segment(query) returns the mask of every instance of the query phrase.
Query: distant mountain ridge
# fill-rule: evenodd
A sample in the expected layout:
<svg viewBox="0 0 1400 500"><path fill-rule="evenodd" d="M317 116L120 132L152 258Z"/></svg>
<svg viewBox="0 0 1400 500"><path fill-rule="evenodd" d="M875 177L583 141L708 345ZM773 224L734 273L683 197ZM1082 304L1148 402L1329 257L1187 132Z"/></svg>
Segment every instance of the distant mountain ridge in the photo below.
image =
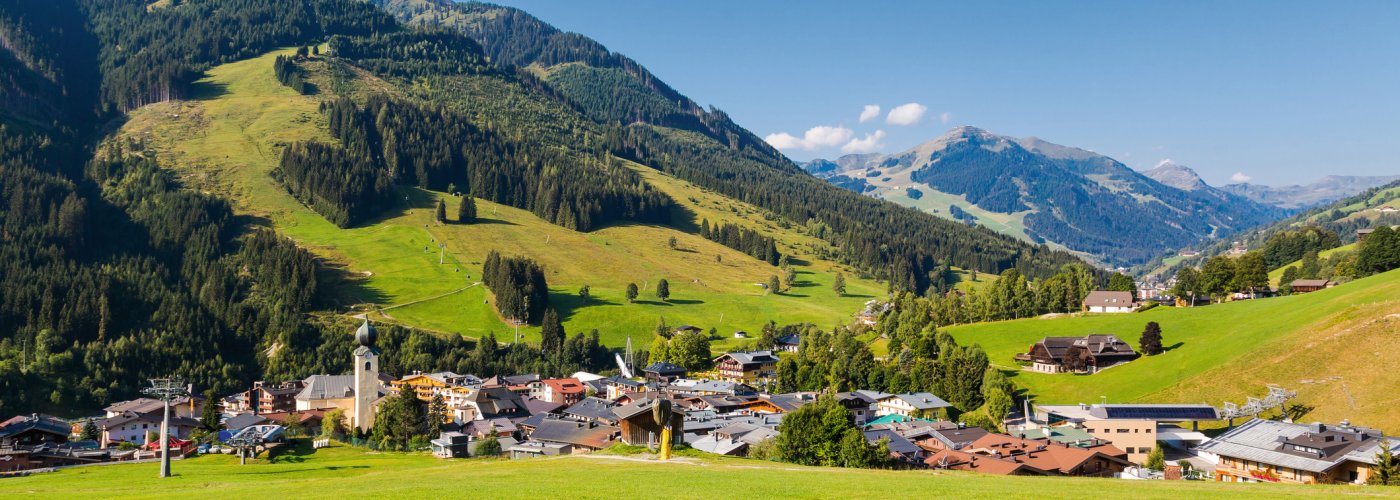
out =
<svg viewBox="0 0 1400 500"><path fill-rule="evenodd" d="M1276 187L1256 184L1240 183L1221 186L1219 189L1262 203L1290 209L1305 208L1325 204L1360 193L1366 190L1400 180L1400 175L1384 176L1345 176L1329 175L1306 185L1297 185Z"/></svg>
<svg viewBox="0 0 1400 500"><path fill-rule="evenodd" d="M986 226L1043 243L1050 243L1089 255L1105 263L1127 267L1145 262L1167 250L1276 220L1286 215L1285 210L1206 186L1190 169L1174 164L1160 166L1153 177L1092 151L1051 143L1035 137L1019 138L998 135L975 127L964 126L901 153L849 155L833 160L817 159L803 165L808 172L840 185L849 186L847 179L864 179L869 194L959 220L976 220Z"/></svg>

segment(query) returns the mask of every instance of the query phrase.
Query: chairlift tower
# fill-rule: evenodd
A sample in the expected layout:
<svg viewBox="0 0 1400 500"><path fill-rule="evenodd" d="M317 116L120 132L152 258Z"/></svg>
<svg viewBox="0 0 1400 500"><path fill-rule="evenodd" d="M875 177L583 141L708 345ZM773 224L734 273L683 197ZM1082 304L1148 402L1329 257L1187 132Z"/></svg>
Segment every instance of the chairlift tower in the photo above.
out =
<svg viewBox="0 0 1400 500"><path fill-rule="evenodd" d="M179 397L188 394L182 379L172 377L150 379L151 387L144 389L143 392L164 402L164 410L162 423L160 429L160 436L161 464L158 478L170 477L169 430L171 402Z"/></svg>

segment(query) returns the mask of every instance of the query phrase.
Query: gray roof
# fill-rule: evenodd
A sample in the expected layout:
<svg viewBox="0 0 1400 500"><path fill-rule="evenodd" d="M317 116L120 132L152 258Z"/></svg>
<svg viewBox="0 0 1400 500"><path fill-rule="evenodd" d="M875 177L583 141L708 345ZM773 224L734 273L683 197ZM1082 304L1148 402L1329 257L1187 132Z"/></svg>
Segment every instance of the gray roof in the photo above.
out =
<svg viewBox="0 0 1400 500"><path fill-rule="evenodd" d="M1380 439L1357 440L1346 453L1335 453L1329 456L1323 456L1283 450L1282 441L1299 439L1316 430L1313 426L1280 422L1263 419L1254 419L1202 445L1197 449L1223 456L1313 472L1325 472L1354 456L1361 457L1368 455L1374 457Z"/></svg>
<svg viewBox="0 0 1400 500"><path fill-rule="evenodd" d="M672 363L662 361L658 361L649 365L641 371L646 372L653 372L663 375L680 373L678 374L685 374L688 369Z"/></svg>
<svg viewBox="0 0 1400 500"><path fill-rule="evenodd" d="M612 423L616 422L618 417L613 411L612 405L609 401L595 397L588 397L575 404L565 409L564 414L587 419L596 420Z"/></svg>
<svg viewBox="0 0 1400 500"><path fill-rule="evenodd" d="M921 410L935 409L951 407L951 404L930 393L924 392L917 393L905 393L893 395L911 405L916 409Z"/></svg>
<svg viewBox="0 0 1400 500"><path fill-rule="evenodd" d="M720 358L727 356L744 365L752 364L775 363L779 360L770 350L763 350L760 351L728 352Z"/></svg>
<svg viewBox="0 0 1400 500"><path fill-rule="evenodd" d="M244 413L226 419L223 423L228 430L235 431L254 425L259 425L269 421L265 418L251 413Z"/></svg>
<svg viewBox="0 0 1400 500"><path fill-rule="evenodd" d="M797 334L789 334L780 337L776 339L776 345L800 345L800 336Z"/></svg>
<svg viewBox="0 0 1400 500"><path fill-rule="evenodd" d="M903 455L913 455L919 453L923 449L912 442L893 431L888 429L877 429L865 431L864 435L868 442L873 445L878 443L880 439L884 438L888 439L888 447L889 451Z"/></svg>
<svg viewBox="0 0 1400 500"><path fill-rule="evenodd" d="M598 449L607 447L610 441L620 433L620 429L614 426L600 425L593 425L589 423L569 420L546 419L540 423L530 435L531 440L536 441L565 443Z"/></svg>
<svg viewBox="0 0 1400 500"><path fill-rule="evenodd" d="M306 386L295 396L296 400L303 401L346 398L355 396L355 381L353 375L312 375L305 380Z"/></svg>
<svg viewBox="0 0 1400 500"><path fill-rule="evenodd" d="M1105 307L1134 307L1134 298L1132 292L1114 291L1093 291L1084 299L1083 304L1090 307L1096 306Z"/></svg>

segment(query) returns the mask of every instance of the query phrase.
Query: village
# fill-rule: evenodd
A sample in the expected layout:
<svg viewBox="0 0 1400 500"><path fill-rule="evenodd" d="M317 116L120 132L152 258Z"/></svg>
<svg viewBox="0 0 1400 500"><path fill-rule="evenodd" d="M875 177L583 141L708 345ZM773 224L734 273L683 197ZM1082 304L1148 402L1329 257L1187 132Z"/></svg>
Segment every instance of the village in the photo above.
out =
<svg viewBox="0 0 1400 500"><path fill-rule="evenodd" d="M372 450L385 446L371 438L377 417L386 419L395 396L406 397L428 411L428 433L406 447L445 459L491 456L512 459L589 453L620 446L652 450L682 447L718 455L764 458L783 431L784 416L824 399L840 406L889 467L905 469L969 471L986 474L1102 477L1129 480L1192 480L1318 484L1366 484L1380 462L1400 450L1400 439L1351 423L1291 423L1283 409L1294 394L1273 386L1265 398L1219 408L1204 404L1097 404L1027 401L1004 421L978 427L960 422L949 403L929 392L893 394L875 391L769 393L761 390L775 376L780 356L796 351L802 340L793 334L781 338L774 350L727 352L713 359L713 370L697 374L669 362L655 362L637 370L623 362L618 373L609 376L580 372L565 378L543 378L535 374L478 376L448 372L392 374L380 372L376 329L366 321L355 331L354 373L313 375L302 380L256 382L246 391L213 399L198 396L193 387L178 387L157 397L112 403L100 416L69 421L42 414L20 415L0 422L0 475L23 475L99 463L158 460L163 452L176 460L204 453L235 453L244 459L275 454L291 440L312 440L318 448L333 439ZM1017 358L1041 373L1092 373L1131 361L1140 354L1112 334L1046 338ZM1093 292L1084 304L1100 313L1137 306L1129 293Z"/></svg>

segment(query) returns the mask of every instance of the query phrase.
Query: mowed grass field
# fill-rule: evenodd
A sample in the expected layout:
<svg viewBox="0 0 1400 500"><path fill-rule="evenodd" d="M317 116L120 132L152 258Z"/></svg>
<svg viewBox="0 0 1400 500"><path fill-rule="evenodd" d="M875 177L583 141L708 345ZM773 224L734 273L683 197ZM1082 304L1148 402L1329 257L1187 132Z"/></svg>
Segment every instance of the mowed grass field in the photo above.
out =
<svg viewBox="0 0 1400 500"><path fill-rule="evenodd" d="M0 481L0 497L66 498L257 498L273 495L300 498L482 498L501 499L578 498L582 499L819 498L934 498L938 497L1003 499L1023 497L1077 499L1091 493L1095 498L1174 499L1178 498L1341 497L1396 497L1400 490L1346 486L1301 486L1200 482L999 476L952 472L860 470L808 467L734 458L679 458L667 463L622 456L567 456L519 460L471 459L441 460L422 453L369 453L339 446L314 451L303 449L270 462L264 457L240 466L236 458L226 455L203 456L172 463L173 478L157 479L157 463L84 467Z"/></svg>
<svg viewBox="0 0 1400 500"><path fill-rule="evenodd" d="M622 345L630 335L637 347L647 344L658 321L713 327L726 339L736 330L755 332L769 319L784 323L809 322L825 327L848 323L866 300L884 295L885 287L835 263L812 258L812 249L827 244L794 227L783 227L758 209L711 193L642 166L630 165L679 203L674 227L624 224L582 233L548 224L526 211L477 200L480 224L438 224L431 208L442 198L454 212L459 199L448 194L404 187L404 206L360 227L339 229L295 200L270 175L286 145L305 140L332 142L317 106L332 95L302 96L276 82L272 69L274 54L215 67L199 83L193 100L152 105L133 112L117 135L145 141L189 187L227 197L252 224L271 227L324 258L337 272L326 276L328 307L342 313L367 304L385 309L377 318L476 338L490 332L508 340L514 329L497 317L488 292L479 284L481 265L489 251L529 256L544 265L551 288L551 298L570 333L598 329L606 344ZM702 219L747 225L778 238L780 251L793 255L798 285L784 294L770 294L758 285L781 271L777 268L694 234ZM671 300L663 303L652 294L659 279L670 282ZM845 273L848 294L840 296L830 288L836 273ZM624 289L633 282L643 289L638 303L626 303ZM361 74L360 88L388 88L386 83ZM576 295L582 285L591 286L592 297L587 303ZM538 328L521 328L526 339L538 338ZM674 250L667 243L672 236L679 242Z"/></svg>
<svg viewBox="0 0 1400 500"><path fill-rule="evenodd" d="M1400 273L1399 269L1314 293L1189 308L1160 307L1140 313L1032 319L952 327L948 330L961 343L981 343L994 365L1007 371L1018 385L1027 388L1039 404L1114 403L1206 403L1220 406L1225 400L1243 404L1248 396L1262 397L1271 383L1299 392L1296 402L1313 408L1303 419L1335 422L1344 419L1400 433L1400 334ZM1148 321L1159 322L1168 351L1092 375L1044 374L1020 370L1013 357L1045 336L1080 336L1092 333L1114 334L1135 346Z"/></svg>

